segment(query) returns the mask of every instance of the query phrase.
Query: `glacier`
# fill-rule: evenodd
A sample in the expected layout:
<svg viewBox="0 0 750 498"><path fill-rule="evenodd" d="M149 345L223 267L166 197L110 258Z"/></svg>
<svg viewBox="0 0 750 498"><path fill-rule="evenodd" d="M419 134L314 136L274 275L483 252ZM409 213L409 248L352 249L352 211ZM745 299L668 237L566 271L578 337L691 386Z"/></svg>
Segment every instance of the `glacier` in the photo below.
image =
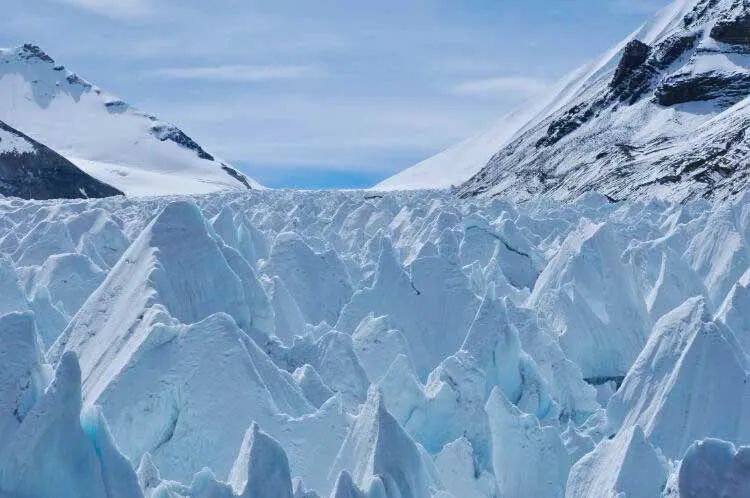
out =
<svg viewBox="0 0 750 498"><path fill-rule="evenodd" d="M733 200L674 202L653 199L616 202L593 192L565 202L542 199L516 203L495 198L460 198L445 191L394 192L250 190L176 196L55 200L0 197L0 496L11 498L266 498L745 497L750 491L750 296L750 193Z"/></svg>

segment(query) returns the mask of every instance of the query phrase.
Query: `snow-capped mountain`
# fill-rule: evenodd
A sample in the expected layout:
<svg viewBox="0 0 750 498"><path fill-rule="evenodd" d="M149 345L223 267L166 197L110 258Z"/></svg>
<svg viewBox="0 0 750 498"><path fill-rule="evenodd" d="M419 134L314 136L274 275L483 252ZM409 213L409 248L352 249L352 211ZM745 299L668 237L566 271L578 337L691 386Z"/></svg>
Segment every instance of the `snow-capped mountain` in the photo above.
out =
<svg viewBox="0 0 750 498"><path fill-rule="evenodd" d="M0 195L18 197L29 199L76 198L103 197L123 194L116 189L95 179L82 171L72 163L54 151L0 121Z"/></svg>
<svg viewBox="0 0 750 498"><path fill-rule="evenodd" d="M553 97L541 101L533 110L516 113L534 116L526 120L507 119L501 133L491 131L466 143L443 154L450 162L433 159L429 177L441 176L442 171L464 167L463 157L474 154L473 165L486 156L487 163L460 188L461 195L501 195L519 200L542 196L568 200L592 189L616 198L656 196L679 200L696 197L727 198L750 186L750 137L747 131L750 119L750 3L743 0L677 0L593 64L583 68L560 84ZM396 189L395 178L384 185ZM488 156L492 139L497 147Z"/></svg>
<svg viewBox="0 0 750 498"><path fill-rule="evenodd" d="M177 127L132 107L120 99L105 92L58 64L37 46L27 44L16 49L0 50L0 120L53 149L93 177L129 195L204 193L220 190L256 188L260 185L208 152Z"/></svg>

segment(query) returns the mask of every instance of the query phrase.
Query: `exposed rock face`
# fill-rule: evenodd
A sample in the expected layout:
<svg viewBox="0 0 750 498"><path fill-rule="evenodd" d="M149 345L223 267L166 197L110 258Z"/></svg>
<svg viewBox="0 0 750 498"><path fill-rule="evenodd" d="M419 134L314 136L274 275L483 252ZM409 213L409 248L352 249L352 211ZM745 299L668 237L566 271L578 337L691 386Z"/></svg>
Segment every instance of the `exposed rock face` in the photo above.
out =
<svg viewBox="0 0 750 498"><path fill-rule="evenodd" d="M671 106L683 103L714 100L721 105L731 105L750 95L750 74L727 75L720 72L710 72L705 74L695 76L685 75L679 75L668 78L661 83L657 89L655 96L658 103L664 106Z"/></svg>
<svg viewBox="0 0 750 498"><path fill-rule="evenodd" d="M649 46L638 40L633 40L626 45L623 55L617 68L613 79L610 85L612 88L616 88L626 83L632 76L647 60L651 50Z"/></svg>
<svg viewBox="0 0 750 498"><path fill-rule="evenodd" d="M698 197L725 199L750 186L750 138L747 133L750 122L750 3L746 0L693 0L672 5L628 40L614 56L609 55L592 65L589 72L569 83L558 96L560 101L521 127L515 136L489 160L486 166L459 189L460 196L497 195L523 200L540 196L568 200L593 189L615 199L657 196L680 200Z"/></svg>
<svg viewBox="0 0 750 498"><path fill-rule="evenodd" d="M725 16L719 19L711 30L710 35L712 38L718 41L731 44L750 45L750 13L743 10L732 16ZM741 4L746 8L748 3L743 0L734 0L735 8L739 8Z"/></svg>
<svg viewBox="0 0 750 498"><path fill-rule="evenodd" d="M186 135L183 131L172 125L168 125L163 123L161 124L155 125L151 128L151 132L161 141L171 141L189 150L194 151L199 158L211 161L213 161L215 157L208 153L190 137Z"/></svg>
<svg viewBox="0 0 750 498"><path fill-rule="evenodd" d="M668 37L654 49L652 61L656 69L661 70L665 70L672 64L678 60L678 58L694 47L698 40L698 33L692 32L685 33L679 32L674 35Z"/></svg>
<svg viewBox="0 0 750 498"><path fill-rule="evenodd" d="M584 104L579 104L569 109L565 114L551 123L545 136L538 140L536 144L537 147L545 147L554 145L562 139L575 131L595 116L594 105L588 106Z"/></svg>
<svg viewBox="0 0 750 498"><path fill-rule="evenodd" d="M37 45L27 43L22 46L21 57L27 60L32 59L38 59L44 62L50 63L54 64L54 60L47 54Z"/></svg>
<svg viewBox="0 0 750 498"><path fill-rule="evenodd" d="M102 197L122 195L120 191L89 176L69 161L54 151L2 122L0 122L0 194L30 199L73 198Z"/></svg>

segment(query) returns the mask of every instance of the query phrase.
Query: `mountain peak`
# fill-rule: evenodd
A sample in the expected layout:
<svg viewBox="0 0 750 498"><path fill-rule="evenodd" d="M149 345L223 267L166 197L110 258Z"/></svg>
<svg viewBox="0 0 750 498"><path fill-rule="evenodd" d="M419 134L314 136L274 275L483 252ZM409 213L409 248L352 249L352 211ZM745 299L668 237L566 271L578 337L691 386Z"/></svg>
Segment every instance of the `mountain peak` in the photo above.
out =
<svg viewBox="0 0 750 498"><path fill-rule="evenodd" d="M53 64L56 62L52 58L37 45L31 43L27 43L13 50L18 56L24 59L29 60L37 59L46 63Z"/></svg>
<svg viewBox="0 0 750 498"><path fill-rule="evenodd" d="M140 110L121 99L99 88L58 63L36 44L27 43L12 49L0 49L0 94L7 98L0 99L0 117L11 127L22 132L62 155L85 173L127 195L187 194L212 192L218 190L256 188L261 186L214 155L178 127Z"/></svg>

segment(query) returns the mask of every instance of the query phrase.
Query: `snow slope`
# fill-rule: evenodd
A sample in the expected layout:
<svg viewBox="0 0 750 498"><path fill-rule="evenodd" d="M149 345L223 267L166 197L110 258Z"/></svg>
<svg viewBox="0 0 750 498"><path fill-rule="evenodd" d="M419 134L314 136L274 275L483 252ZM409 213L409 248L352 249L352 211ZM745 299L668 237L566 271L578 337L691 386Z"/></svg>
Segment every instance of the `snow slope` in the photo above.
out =
<svg viewBox="0 0 750 498"><path fill-rule="evenodd" d="M488 128L475 136L467 139L390 177L375 185L372 189L382 191L413 190L431 188L441 189L461 185L484 167L492 156L515 136L522 127L538 113L542 112L559 94L560 90L555 89L537 97L543 103L526 102L524 106L499 119Z"/></svg>
<svg viewBox="0 0 750 498"><path fill-rule="evenodd" d="M226 189L258 188L258 184L207 152L178 128L136 109L119 99L105 92L59 65L37 46L27 44L19 48L0 50L0 120L52 148L91 176L129 195L204 193Z"/></svg>
<svg viewBox="0 0 750 498"><path fill-rule="evenodd" d="M644 497L745 496L750 482L747 463L750 358L747 295L750 255L750 195L724 203L702 199L679 203L658 200L613 202L602 195L586 194L569 203L538 199L518 204L484 197L461 199L438 191L393 193L256 191L168 197L47 200L0 199L0 496L32 498L279 498L354 497L359 498Z"/></svg>

